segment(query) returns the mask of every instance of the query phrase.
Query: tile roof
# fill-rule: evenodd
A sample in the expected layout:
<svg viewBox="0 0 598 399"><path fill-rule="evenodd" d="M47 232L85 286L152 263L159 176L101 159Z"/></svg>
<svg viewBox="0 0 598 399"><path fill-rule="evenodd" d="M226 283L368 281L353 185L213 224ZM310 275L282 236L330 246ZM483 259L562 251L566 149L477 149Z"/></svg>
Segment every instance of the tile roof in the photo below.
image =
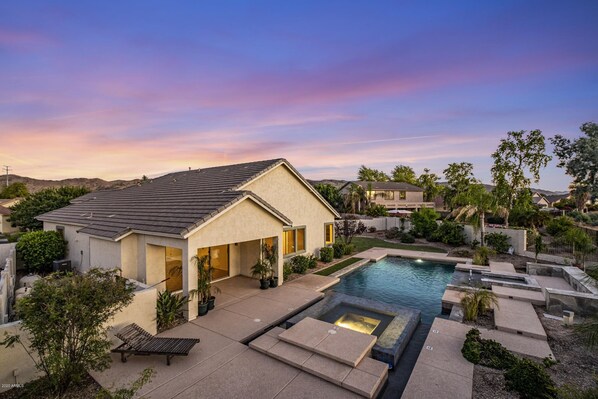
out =
<svg viewBox="0 0 598 399"><path fill-rule="evenodd" d="M0 205L0 215L9 215L11 214L11 210L10 209Z"/></svg>
<svg viewBox="0 0 598 399"><path fill-rule="evenodd" d="M101 191L87 194L72 201L72 205L38 216L39 220L56 222L83 226L80 232L96 236L117 239L134 230L165 235L183 236L193 229L237 202L249 198L259 204L281 219L285 224L292 224L291 221L254 193L236 189L260 175L284 162L284 158L271 160L223 166L172 173L149 181L143 184L119 190Z"/></svg>

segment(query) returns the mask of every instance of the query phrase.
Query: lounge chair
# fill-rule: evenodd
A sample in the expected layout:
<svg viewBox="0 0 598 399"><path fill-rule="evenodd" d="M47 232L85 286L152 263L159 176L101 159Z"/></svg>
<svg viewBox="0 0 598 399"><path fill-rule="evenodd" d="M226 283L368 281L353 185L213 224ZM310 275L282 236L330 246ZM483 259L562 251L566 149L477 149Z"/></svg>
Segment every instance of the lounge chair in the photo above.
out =
<svg viewBox="0 0 598 399"><path fill-rule="evenodd" d="M144 356L155 355L165 355L167 360L167 365L170 365L171 358L175 356L187 356L194 345L201 341L195 338L177 338L155 337L133 322L120 330L116 335L124 343L116 348L111 350L111 352L120 353L122 362L126 362L129 355L140 355Z"/></svg>

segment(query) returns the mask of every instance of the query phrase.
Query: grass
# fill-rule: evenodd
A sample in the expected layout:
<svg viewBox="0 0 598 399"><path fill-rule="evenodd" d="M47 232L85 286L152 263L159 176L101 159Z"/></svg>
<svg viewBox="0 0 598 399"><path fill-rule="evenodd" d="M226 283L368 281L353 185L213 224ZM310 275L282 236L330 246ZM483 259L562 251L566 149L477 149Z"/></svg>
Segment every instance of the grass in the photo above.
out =
<svg viewBox="0 0 598 399"><path fill-rule="evenodd" d="M361 252L369 249L375 247L420 251L440 253L445 253L447 252L439 248L432 247L426 246L409 244L393 243L382 240L383 239L364 237L354 237L351 243L356 246L356 252Z"/></svg>
<svg viewBox="0 0 598 399"><path fill-rule="evenodd" d="M350 265L362 260L363 259L357 258L349 258L315 273L316 275L327 276Z"/></svg>

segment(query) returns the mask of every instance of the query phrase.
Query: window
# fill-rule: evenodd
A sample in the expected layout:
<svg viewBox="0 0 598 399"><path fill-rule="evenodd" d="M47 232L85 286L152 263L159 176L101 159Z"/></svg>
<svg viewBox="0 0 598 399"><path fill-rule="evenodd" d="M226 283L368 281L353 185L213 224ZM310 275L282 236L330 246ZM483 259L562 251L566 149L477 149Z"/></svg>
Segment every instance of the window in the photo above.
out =
<svg viewBox="0 0 598 399"><path fill-rule="evenodd" d="M325 245L333 244L334 240L334 230L333 225L332 223L328 223L324 225L325 229Z"/></svg>
<svg viewBox="0 0 598 399"><path fill-rule="evenodd" d="M201 248L197 250L197 256L200 258L204 256L208 256L208 263L212 268L212 280L215 280L227 277L229 276L229 245L220 245L211 247Z"/></svg>
<svg viewBox="0 0 598 399"><path fill-rule="evenodd" d="M305 251L305 227L299 227L297 228L289 229L283 231L283 256L292 255L301 252Z"/></svg>
<svg viewBox="0 0 598 399"><path fill-rule="evenodd" d="M166 289L171 292L182 290L182 249L169 247L165 247L165 267L166 265L165 275L167 279L166 282Z"/></svg>
<svg viewBox="0 0 598 399"><path fill-rule="evenodd" d="M406 198L406 191L400 191L399 194L399 199L401 200L405 200Z"/></svg>
<svg viewBox="0 0 598 399"><path fill-rule="evenodd" d="M64 239L64 236L65 228L66 227L57 225L55 228L58 233L60 234L63 239Z"/></svg>
<svg viewBox="0 0 598 399"><path fill-rule="evenodd" d="M385 199L388 200L394 200L394 191L385 191Z"/></svg>

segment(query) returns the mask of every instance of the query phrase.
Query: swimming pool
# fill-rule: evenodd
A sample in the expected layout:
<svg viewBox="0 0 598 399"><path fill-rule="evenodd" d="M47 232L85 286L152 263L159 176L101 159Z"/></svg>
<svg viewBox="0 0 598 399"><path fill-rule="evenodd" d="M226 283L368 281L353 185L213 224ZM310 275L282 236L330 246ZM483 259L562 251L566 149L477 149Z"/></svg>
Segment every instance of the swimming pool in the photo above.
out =
<svg viewBox="0 0 598 399"><path fill-rule="evenodd" d="M441 315L441 300L447 284L451 282L455 266L451 264L394 257L388 257L379 261L365 265L342 277L340 282L330 289L351 295L399 305L417 309L421 311L421 323L413 335L394 370L390 372L387 386L381 398L397 398L402 393L435 317L447 317Z"/></svg>

